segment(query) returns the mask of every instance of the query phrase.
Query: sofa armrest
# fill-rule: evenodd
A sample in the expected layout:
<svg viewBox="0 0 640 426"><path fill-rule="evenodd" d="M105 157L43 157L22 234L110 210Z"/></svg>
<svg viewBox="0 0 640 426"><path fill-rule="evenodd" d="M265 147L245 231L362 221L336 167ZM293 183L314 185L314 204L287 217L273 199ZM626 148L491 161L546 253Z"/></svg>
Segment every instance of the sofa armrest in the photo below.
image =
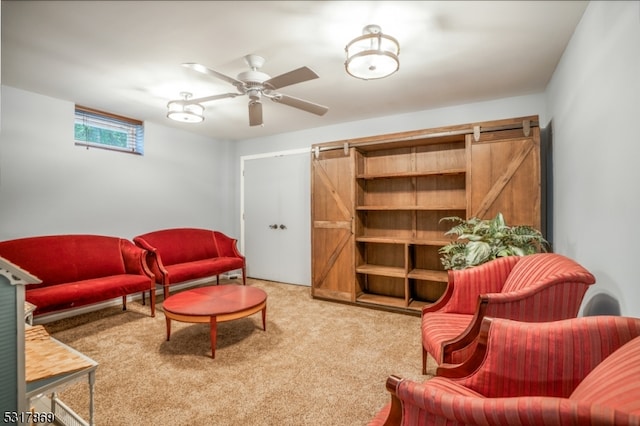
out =
<svg viewBox="0 0 640 426"><path fill-rule="evenodd" d="M134 241L136 245L146 250L146 255L145 262L152 275L155 283L164 284L168 277L168 273L163 264L157 252L157 249L149 244L144 238L136 237Z"/></svg>
<svg viewBox="0 0 640 426"><path fill-rule="evenodd" d="M217 231L214 231L215 240L218 250L218 255L221 257L233 257L240 258L244 259L244 256L238 251L237 246L237 240Z"/></svg>
<svg viewBox="0 0 640 426"><path fill-rule="evenodd" d="M466 361L456 366L441 365L437 373L487 397L503 397L543 395L567 398L592 369L617 349L640 334L640 319L630 317L596 316L569 319L558 321L531 323L499 318L486 317L483 322L474 351Z"/></svg>
<svg viewBox="0 0 640 426"><path fill-rule="evenodd" d="M141 248L126 240L120 239L120 246L126 273L131 274L135 274L148 276L149 278L153 278L153 275L147 266L146 262L147 250Z"/></svg>

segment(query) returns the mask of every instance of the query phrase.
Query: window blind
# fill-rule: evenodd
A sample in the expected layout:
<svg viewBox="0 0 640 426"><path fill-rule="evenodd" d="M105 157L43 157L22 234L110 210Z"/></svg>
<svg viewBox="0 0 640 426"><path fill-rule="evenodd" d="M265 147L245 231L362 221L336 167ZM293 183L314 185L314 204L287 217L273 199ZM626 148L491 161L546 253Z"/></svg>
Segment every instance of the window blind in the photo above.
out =
<svg viewBox="0 0 640 426"><path fill-rule="evenodd" d="M76 105L75 112L74 139L76 145L101 148L133 153L143 155L144 127L142 121L137 120Z"/></svg>

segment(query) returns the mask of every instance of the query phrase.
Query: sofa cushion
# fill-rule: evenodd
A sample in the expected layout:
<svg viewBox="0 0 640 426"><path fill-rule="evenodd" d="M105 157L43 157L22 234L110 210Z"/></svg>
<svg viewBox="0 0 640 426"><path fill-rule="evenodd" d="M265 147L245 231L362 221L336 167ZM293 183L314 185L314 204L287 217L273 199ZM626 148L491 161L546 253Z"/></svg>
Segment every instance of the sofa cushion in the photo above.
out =
<svg viewBox="0 0 640 426"><path fill-rule="evenodd" d="M222 257L207 259L165 266L168 273L170 283L176 283L183 282L208 276L216 275L236 269L241 269L244 265L242 258Z"/></svg>
<svg viewBox="0 0 640 426"><path fill-rule="evenodd" d="M42 280L42 284L33 284L28 287L31 289L107 276L125 274L125 268L120 245L120 239L115 237L88 235L60 235L33 237L8 241L0 243L0 255L1 255Z"/></svg>
<svg viewBox="0 0 640 426"><path fill-rule="evenodd" d="M37 288L27 287L26 296L27 301L37 306L35 314L39 314L86 305L118 297L127 294L150 290L150 279L146 275L120 274L111 276L78 281L69 283Z"/></svg>
<svg viewBox="0 0 640 426"><path fill-rule="evenodd" d="M190 262L218 257L219 253L213 231L194 228L176 228L172 229L161 230L138 236L134 240L142 239L157 250L161 257L162 262L165 267L172 265Z"/></svg>

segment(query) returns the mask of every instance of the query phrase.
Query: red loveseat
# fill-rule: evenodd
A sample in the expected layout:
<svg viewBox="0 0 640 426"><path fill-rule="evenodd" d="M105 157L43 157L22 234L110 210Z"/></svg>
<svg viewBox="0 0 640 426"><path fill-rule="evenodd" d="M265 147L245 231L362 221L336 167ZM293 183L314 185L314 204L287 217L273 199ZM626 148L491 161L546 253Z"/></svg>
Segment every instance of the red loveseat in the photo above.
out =
<svg viewBox="0 0 640 426"><path fill-rule="evenodd" d="M133 240L136 245L148 251L148 265L155 277L156 283L162 285L165 300L169 294L169 286L198 279L216 276L217 283L219 283L219 275L226 272L241 269L242 273L243 284L246 284L246 272L245 257L238 252L235 240L218 231L194 228L173 228L150 232L142 235L136 236Z"/></svg>
<svg viewBox="0 0 640 426"><path fill-rule="evenodd" d="M54 235L22 238L0 242L0 255L39 278L43 282L26 286L26 300L37 306L33 316L89 305L122 296L123 310L126 310L126 301L127 295L140 292L144 295L148 290L151 294L151 316L155 316L155 296L153 276L146 264L146 251L136 246L130 241L116 237L93 235Z"/></svg>

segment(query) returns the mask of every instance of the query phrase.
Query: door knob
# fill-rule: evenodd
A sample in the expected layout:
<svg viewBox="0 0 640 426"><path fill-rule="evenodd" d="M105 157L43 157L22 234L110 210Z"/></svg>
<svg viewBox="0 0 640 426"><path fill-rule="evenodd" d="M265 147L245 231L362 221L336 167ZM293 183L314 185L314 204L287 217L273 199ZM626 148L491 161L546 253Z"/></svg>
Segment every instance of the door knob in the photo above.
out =
<svg viewBox="0 0 640 426"><path fill-rule="evenodd" d="M277 229L278 227L278 225L277 224L276 224L269 225L269 228L272 229Z"/></svg>
<svg viewBox="0 0 640 426"><path fill-rule="evenodd" d="M282 224L280 225L280 229L286 229L286 226Z"/></svg>

